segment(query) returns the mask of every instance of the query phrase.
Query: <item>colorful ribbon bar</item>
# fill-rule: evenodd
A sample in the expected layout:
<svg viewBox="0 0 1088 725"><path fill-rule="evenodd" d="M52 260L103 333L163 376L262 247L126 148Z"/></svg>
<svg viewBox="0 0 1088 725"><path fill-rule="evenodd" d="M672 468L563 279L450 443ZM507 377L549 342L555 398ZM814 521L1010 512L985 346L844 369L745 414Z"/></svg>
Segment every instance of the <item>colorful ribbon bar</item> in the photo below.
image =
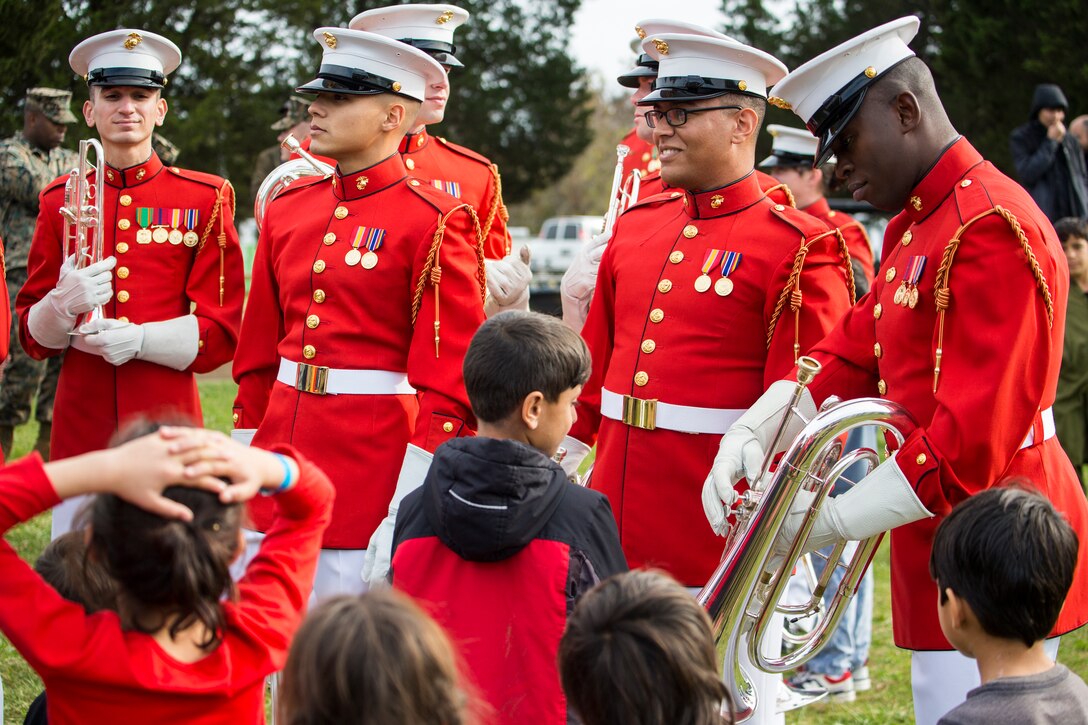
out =
<svg viewBox="0 0 1088 725"><path fill-rule="evenodd" d="M705 256L704 261L701 268L704 275L709 275L710 271L716 267L721 261L726 252L725 250L713 249L708 249Z"/></svg>
<svg viewBox="0 0 1088 725"><path fill-rule="evenodd" d="M727 252L721 268L722 276L727 278L739 265L743 256L742 253L734 252Z"/></svg>

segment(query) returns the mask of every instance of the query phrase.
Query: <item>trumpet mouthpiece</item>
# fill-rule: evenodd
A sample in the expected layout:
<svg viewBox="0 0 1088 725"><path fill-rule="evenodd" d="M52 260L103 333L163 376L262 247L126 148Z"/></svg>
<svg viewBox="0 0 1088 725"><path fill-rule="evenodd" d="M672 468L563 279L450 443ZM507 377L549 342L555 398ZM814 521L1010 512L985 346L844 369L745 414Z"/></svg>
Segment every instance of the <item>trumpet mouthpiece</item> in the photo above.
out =
<svg viewBox="0 0 1088 725"><path fill-rule="evenodd" d="M818 360L808 356L800 356L797 361L797 377L798 383L805 385L809 384L821 370L822 366Z"/></svg>
<svg viewBox="0 0 1088 725"><path fill-rule="evenodd" d="M300 143L292 134L288 134L281 143L281 147L285 148L293 153L297 153L301 147Z"/></svg>
<svg viewBox="0 0 1088 725"><path fill-rule="evenodd" d="M627 145L623 144L618 144L616 150L618 159L623 159L630 153L630 149Z"/></svg>

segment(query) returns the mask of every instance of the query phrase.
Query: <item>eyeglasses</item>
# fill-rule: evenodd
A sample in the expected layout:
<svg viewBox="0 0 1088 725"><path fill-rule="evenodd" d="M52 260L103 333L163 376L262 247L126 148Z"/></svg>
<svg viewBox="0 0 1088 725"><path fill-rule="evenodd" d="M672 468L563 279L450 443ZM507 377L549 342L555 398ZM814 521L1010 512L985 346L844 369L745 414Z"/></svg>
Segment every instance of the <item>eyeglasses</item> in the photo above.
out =
<svg viewBox="0 0 1088 725"><path fill-rule="evenodd" d="M690 114L713 110L739 110L743 107L735 105L725 105L721 106L688 109L680 107L673 107L664 112L655 110L650 110L645 112L644 117L649 128L656 128L660 119L664 118L668 125L674 128L682 126L686 123Z"/></svg>

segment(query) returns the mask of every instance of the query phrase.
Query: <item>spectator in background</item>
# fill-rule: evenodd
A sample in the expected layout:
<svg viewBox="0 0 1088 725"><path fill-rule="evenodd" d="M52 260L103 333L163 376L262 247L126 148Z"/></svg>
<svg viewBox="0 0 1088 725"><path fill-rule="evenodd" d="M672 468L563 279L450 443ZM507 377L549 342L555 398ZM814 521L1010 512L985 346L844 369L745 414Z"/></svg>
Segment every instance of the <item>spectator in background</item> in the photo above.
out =
<svg viewBox="0 0 1088 725"><path fill-rule="evenodd" d="M1060 87L1054 84L1039 84L1034 91L1030 115L1031 120L1015 129L1010 136L1011 153L1019 180L1051 221L1071 216L1082 217L1088 213L1088 175L1086 171L1084 152L1074 135L1068 133L1063 121L1068 108L1068 102Z"/></svg>
<svg viewBox="0 0 1088 725"><path fill-rule="evenodd" d="M1071 277L1063 347L1063 354L1054 408L1057 435L1062 446L1084 484L1083 468L1088 450L1088 222L1074 217L1068 217L1056 221L1054 226L1065 253Z"/></svg>
<svg viewBox="0 0 1088 725"><path fill-rule="evenodd" d="M300 143L310 137L310 115L308 110L309 100L298 96L290 96L280 108L281 118L269 127L278 132L277 143L262 150L256 160L250 185L250 208L255 203L257 193L264 179L279 165L289 160L291 153L280 145L288 135L294 135Z"/></svg>
<svg viewBox="0 0 1088 725"><path fill-rule="evenodd" d="M1088 113L1075 118L1069 125L1069 133L1075 137L1085 155L1086 163L1088 163Z"/></svg>

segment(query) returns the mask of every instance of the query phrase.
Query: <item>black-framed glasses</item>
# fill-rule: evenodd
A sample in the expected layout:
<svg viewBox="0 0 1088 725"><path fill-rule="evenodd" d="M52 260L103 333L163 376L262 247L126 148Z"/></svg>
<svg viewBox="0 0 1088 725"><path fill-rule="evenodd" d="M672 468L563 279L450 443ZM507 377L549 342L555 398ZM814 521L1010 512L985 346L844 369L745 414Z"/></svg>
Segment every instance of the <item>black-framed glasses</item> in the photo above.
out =
<svg viewBox="0 0 1088 725"><path fill-rule="evenodd" d="M739 110L743 107L736 105L722 105L724 106L706 107L689 109L680 107L674 107L664 111L650 110L645 112L644 117L648 126L652 129L657 127L659 120L664 118L668 125L674 128L682 126L686 123L690 114L713 110Z"/></svg>

